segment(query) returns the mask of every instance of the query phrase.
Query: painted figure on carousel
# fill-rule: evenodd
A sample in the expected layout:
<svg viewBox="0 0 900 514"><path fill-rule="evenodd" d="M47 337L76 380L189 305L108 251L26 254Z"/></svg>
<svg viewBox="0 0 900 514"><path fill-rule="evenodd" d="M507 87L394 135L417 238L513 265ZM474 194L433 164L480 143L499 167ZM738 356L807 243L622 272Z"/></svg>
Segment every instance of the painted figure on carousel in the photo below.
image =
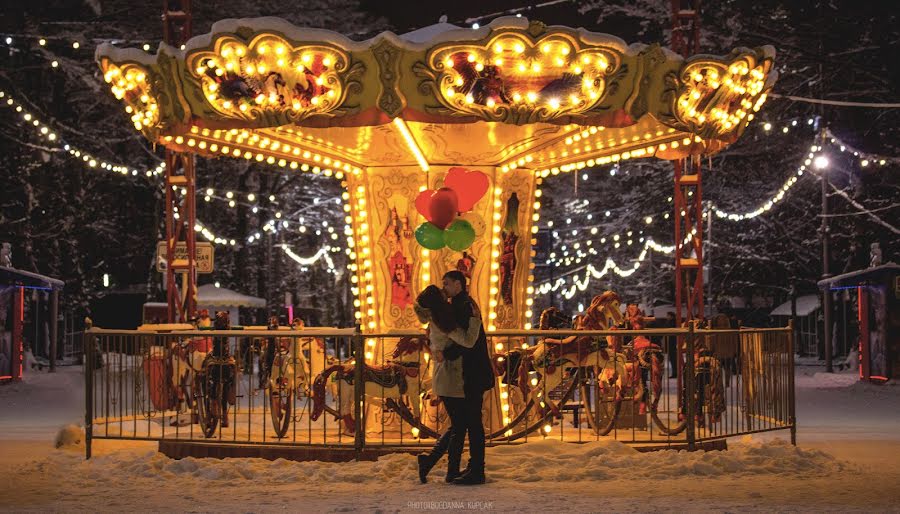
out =
<svg viewBox="0 0 900 514"><path fill-rule="evenodd" d="M392 206L390 213L390 220L387 225L384 235L389 245L388 262L391 280L391 303L402 310L413 304L410 287L412 276L412 268L406 250L412 235L409 225L408 218L401 220L397 208Z"/></svg>
<svg viewBox="0 0 900 514"><path fill-rule="evenodd" d="M519 204L519 200L516 193L512 193L507 202L506 217L501 234L502 238L501 241L502 247L500 259L500 286L501 297L504 304L509 305L513 303L513 284L515 276L515 271L517 266L516 247L519 240L519 222L518 218Z"/></svg>
<svg viewBox="0 0 900 514"><path fill-rule="evenodd" d="M199 312L199 316L196 323L197 328L202 329L207 329L212 328L212 320L209 314L208 309L201 309Z"/></svg>
<svg viewBox="0 0 900 514"><path fill-rule="evenodd" d="M456 267L457 271L460 271L467 279L471 280L474 267L476 261L474 257L470 255L466 251L462 251L462 256L457 262Z"/></svg>

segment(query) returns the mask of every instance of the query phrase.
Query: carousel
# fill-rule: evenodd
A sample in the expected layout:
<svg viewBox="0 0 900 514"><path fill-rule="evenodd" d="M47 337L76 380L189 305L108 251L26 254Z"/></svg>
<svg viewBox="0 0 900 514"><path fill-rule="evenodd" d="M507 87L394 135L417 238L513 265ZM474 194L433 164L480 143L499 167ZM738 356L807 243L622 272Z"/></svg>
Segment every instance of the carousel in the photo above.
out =
<svg viewBox="0 0 900 514"><path fill-rule="evenodd" d="M415 350L408 331L422 329L412 307L416 293L454 269L469 277L471 297L479 304L487 333L533 329L534 255L544 181L553 176L639 158L675 160L676 214L677 265L693 269L696 281L677 288L687 296L702 294L699 193L690 201L688 189L700 191L699 157L720 151L738 138L761 107L776 78L773 48L739 48L724 56L698 55L686 58L660 45L628 44L617 37L506 16L476 30L440 24L402 35L387 32L365 41L355 41L335 32L297 27L277 18L230 19L217 22L209 34L161 45L156 54L104 44L95 52L103 77L139 132L166 149L167 221L170 253L179 241L194 246L195 157L245 159L293 173L317 173L341 182L358 327L364 338L364 363L374 366ZM181 289L170 287L169 312L172 322L193 315L196 268L191 251L182 263L171 259L170 277L182 276ZM485 405L495 413L492 434L506 434L527 415L513 416L502 386ZM621 321L617 296L597 296L593 329L609 329L609 320ZM500 362L512 349L492 340L490 348ZM698 306L686 299L688 310L680 318L692 318ZM175 199L173 186L188 192L183 199Z"/></svg>

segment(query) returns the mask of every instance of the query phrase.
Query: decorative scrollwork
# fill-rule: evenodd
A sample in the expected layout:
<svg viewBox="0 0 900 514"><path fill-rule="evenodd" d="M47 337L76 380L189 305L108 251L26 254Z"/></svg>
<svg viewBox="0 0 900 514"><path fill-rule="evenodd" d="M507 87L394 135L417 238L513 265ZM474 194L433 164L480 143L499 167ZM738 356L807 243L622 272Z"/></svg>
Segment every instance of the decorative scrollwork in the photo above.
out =
<svg viewBox="0 0 900 514"><path fill-rule="evenodd" d="M420 93L435 96L441 103L440 111L459 115L476 116L485 120L521 124L551 120L560 116L585 113L598 105L607 94L607 80L621 67L621 54L614 49L603 47L583 47L577 39L567 34L551 33L539 38L518 32L500 32L481 44L450 44L436 46L427 55L425 63L417 63L413 70L425 80L417 87Z"/></svg>
<svg viewBox="0 0 900 514"><path fill-rule="evenodd" d="M160 112L158 100L155 92L157 88L151 85L150 73L144 66L136 63L129 62L116 64L104 59L102 66L105 81L110 85L113 95L125 104L125 108L136 130L146 132L157 128L160 122Z"/></svg>
<svg viewBox="0 0 900 514"><path fill-rule="evenodd" d="M766 100L767 92L774 81L771 58L762 52L745 51L733 55L730 59L715 59L706 57L687 61L681 68L676 76L668 79L677 81L677 92L671 97L673 118L688 131L706 138L718 138L743 128Z"/></svg>
<svg viewBox="0 0 900 514"><path fill-rule="evenodd" d="M201 50L190 53L186 60L189 72L200 84L207 103L217 112L225 116L268 123L296 122L313 115L344 113L340 108L348 92L359 92L363 88L359 78L365 68L361 62L351 63L349 55L340 49L324 44L295 46L280 36L264 33L256 35L246 43L233 34L216 39L211 50Z"/></svg>

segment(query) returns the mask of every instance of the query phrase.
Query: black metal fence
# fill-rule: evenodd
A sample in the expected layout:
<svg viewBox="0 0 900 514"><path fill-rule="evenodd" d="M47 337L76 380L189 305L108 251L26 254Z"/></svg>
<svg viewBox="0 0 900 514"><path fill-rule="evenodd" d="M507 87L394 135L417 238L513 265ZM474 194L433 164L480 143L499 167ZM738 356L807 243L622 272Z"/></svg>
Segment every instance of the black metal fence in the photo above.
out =
<svg viewBox="0 0 900 514"><path fill-rule="evenodd" d="M124 331L92 328L85 333L87 456L93 439L191 440L221 443L366 448L429 445L450 426L446 412L431 391L432 356L425 335L415 331L365 335L349 329L189 331ZM496 378L495 388L484 395L483 419L489 444L511 444L549 437L574 442L613 438L628 444L695 447L698 443L762 431L787 430L796 439L791 328L773 329L707 330L691 329L590 331L496 331L487 336Z"/></svg>

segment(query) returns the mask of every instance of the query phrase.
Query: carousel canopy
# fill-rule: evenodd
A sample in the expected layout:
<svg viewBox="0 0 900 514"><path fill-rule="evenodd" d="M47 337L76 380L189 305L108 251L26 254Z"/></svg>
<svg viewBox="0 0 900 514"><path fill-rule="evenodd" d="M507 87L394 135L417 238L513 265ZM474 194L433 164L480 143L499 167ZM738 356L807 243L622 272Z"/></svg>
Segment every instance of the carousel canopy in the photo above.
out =
<svg viewBox="0 0 900 514"><path fill-rule="evenodd" d="M735 141L764 101L776 78L771 47L737 49L727 56L700 55L685 59L658 45L628 44L613 36L507 17L475 30L441 24L401 36L388 32L361 43L329 31L296 27L278 18L224 20L213 25L211 33L191 39L182 50L163 44L155 54L103 44L95 52L105 79L139 131L151 140L173 149L208 156L232 156L339 177L374 166L463 164L534 170L544 175L633 158L653 156L669 159L714 152Z"/></svg>

